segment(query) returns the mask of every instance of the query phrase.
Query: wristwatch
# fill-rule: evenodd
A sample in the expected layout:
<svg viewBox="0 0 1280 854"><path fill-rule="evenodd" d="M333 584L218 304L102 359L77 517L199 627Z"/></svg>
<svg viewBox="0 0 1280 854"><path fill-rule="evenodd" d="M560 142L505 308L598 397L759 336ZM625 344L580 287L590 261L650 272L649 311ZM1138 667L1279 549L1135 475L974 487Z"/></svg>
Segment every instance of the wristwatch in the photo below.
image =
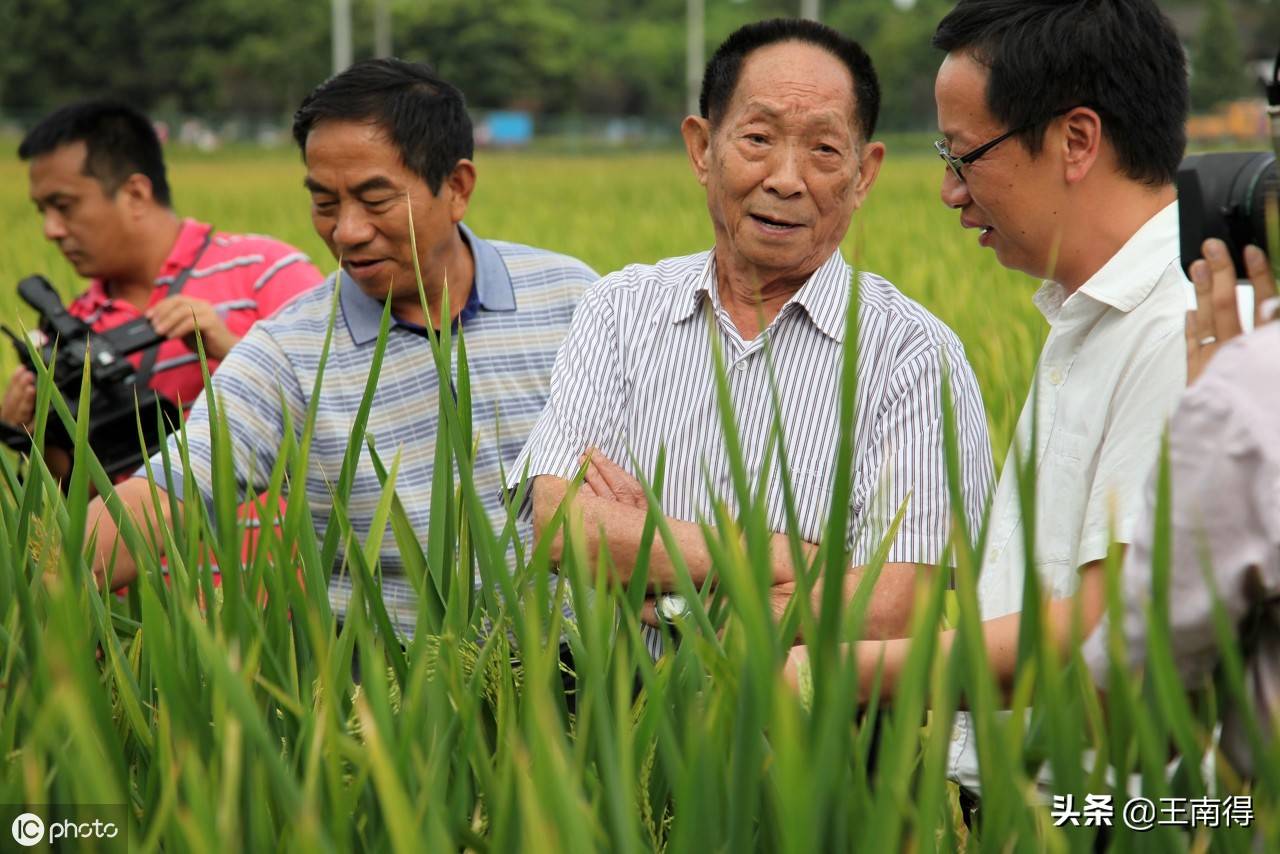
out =
<svg viewBox="0 0 1280 854"><path fill-rule="evenodd" d="M659 621L670 626L675 626L679 620L687 618L691 612L690 604L685 597L679 594L664 594L657 597L655 608Z"/></svg>

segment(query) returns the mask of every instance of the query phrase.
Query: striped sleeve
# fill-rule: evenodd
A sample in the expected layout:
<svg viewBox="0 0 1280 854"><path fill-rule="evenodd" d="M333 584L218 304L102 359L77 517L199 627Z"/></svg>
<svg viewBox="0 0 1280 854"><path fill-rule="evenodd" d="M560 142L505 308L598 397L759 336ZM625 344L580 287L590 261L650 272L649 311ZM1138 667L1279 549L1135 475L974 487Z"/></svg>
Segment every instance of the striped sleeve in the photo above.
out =
<svg viewBox="0 0 1280 854"><path fill-rule="evenodd" d="M508 488L515 488L526 473L529 478L544 475L571 478L577 470L580 455L590 446L603 447L615 444L625 403L625 394L616 323L612 312L597 290L588 294L575 311L570 329L557 353L552 373L548 399L524 447L508 475Z"/></svg>
<svg viewBox="0 0 1280 854"><path fill-rule="evenodd" d="M902 521L887 554L886 562L935 564L944 559L951 517L944 448L944 423L942 415L942 382L945 373L951 385L966 518L973 531L979 525L992 477L993 467L983 405L973 373L963 353L948 347L934 345L899 367L889 381L886 401L874 425L872 439L855 475L855 498L865 511L850 536L854 564L866 564L885 538L900 507L905 507Z"/></svg>
<svg viewBox="0 0 1280 854"><path fill-rule="evenodd" d="M225 420L229 435L237 489L237 503L264 490L283 442L284 421L283 406L289 405L295 418L305 407L301 388L285 354L273 337L257 325L233 348L210 379L210 387L199 396L180 432L169 436L169 452L176 465L181 441L185 442L191 465L191 473L206 501L210 501L214 467L208 394L215 393L221 420ZM157 453L149 463L158 482L163 484L167 475L171 478L168 488L176 494L183 495L183 472L179 469L165 475L161 454ZM136 474L146 477L145 467Z"/></svg>

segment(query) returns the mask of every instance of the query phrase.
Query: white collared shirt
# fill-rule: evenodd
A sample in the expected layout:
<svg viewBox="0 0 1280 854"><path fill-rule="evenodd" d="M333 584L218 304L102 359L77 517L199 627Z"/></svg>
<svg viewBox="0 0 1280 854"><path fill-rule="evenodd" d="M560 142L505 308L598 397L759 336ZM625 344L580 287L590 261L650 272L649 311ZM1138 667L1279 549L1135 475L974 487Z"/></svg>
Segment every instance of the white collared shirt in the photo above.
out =
<svg viewBox="0 0 1280 854"><path fill-rule="evenodd" d="M1033 299L1051 327L994 496L978 593L984 620L1021 611L1026 567L1016 461L1033 451L1036 462L1035 559L1044 595L1056 598L1074 593L1080 567L1104 558L1111 542L1131 543L1140 508L1143 485L1157 456L1161 433L1186 384L1184 324L1189 284L1180 267L1178 213L1174 202L1147 221L1114 256L1072 295L1057 282L1045 282ZM950 776L972 790L978 790L977 755L967 714L958 714L951 747Z"/></svg>

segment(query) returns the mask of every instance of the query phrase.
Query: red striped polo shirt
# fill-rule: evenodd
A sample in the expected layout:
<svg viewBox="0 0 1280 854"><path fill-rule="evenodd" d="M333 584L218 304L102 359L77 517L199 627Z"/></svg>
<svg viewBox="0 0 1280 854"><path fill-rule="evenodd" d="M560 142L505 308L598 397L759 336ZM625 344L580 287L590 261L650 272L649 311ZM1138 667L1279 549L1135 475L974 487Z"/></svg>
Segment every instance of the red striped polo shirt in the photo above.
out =
<svg viewBox="0 0 1280 854"><path fill-rule="evenodd" d="M209 302L233 334L243 337L256 320L269 316L295 296L321 282L323 276L303 252L283 242L261 235L238 235L215 231L204 252L199 252L213 226L186 218L173 248L159 271L147 308L167 297L170 284L188 267L195 264L180 294ZM204 387L197 354L180 338L161 343L149 387L181 406L184 415ZM102 280L92 280L87 291L74 300L68 308L70 314L88 323L95 332L104 332L139 317L146 311L124 300L111 299ZM129 358L136 368L141 363L143 353L135 353ZM218 360L208 359L209 371L216 370Z"/></svg>

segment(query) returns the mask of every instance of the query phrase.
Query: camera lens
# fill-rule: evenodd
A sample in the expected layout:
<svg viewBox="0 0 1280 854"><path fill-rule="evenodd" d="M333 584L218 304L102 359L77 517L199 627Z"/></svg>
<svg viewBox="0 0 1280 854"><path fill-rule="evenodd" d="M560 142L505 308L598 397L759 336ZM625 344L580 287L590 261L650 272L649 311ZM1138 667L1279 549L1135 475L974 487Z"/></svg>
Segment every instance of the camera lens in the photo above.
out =
<svg viewBox="0 0 1280 854"><path fill-rule="evenodd" d="M1280 184L1275 155L1267 151L1200 154L1185 158L1177 174L1182 263L1189 276L1189 265L1200 256L1203 241L1211 237L1221 238L1227 245L1239 276L1244 279L1243 248L1248 244L1267 247L1267 199L1280 196Z"/></svg>

